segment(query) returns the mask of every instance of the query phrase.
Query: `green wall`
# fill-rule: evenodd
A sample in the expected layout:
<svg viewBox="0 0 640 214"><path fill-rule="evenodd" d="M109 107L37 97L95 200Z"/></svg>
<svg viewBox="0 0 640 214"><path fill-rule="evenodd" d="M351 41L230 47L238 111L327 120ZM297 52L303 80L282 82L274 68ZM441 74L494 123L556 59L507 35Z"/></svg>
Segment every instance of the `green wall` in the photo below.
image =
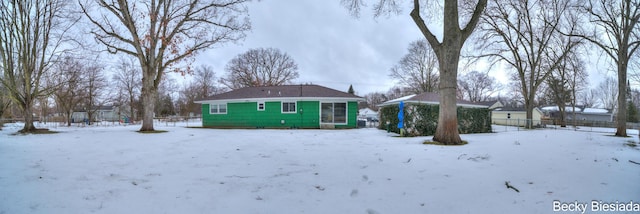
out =
<svg viewBox="0 0 640 214"><path fill-rule="evenodd" d="M227 114L209 114L209 104L202 104L203 119L203 127L234 128L320 128L320 101L296 101L297 113L281 113L281 101L274 101L272 102L265 102L265 111L257 111L257 102L227 103ZM356 128L357 112L357 102L348 102L348 125L336 125L335 128ZM284 119L284 124L280 123Z"/></svg>

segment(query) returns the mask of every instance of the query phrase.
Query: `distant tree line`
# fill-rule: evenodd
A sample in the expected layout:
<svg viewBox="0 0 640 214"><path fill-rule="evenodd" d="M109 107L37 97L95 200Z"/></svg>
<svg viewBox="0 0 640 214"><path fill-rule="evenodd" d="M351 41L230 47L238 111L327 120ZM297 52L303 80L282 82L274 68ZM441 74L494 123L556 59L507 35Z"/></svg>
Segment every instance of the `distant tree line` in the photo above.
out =
<svg viewBox="0 0 640 214"><path fill-rule="evenodd" d="M109 64L102 60L90 59L69 54L57 61L50 69L47 75L42 77L42 88L48 88L51 92L40 96L34 102L32 113L37 116L36 120L51 120L53 115L57 115L57 122L64 122L67 126L71 126L73 112L86 112L88 118L94 118L99 106L116 106L120 109L121 117L125 117L132 122L139 121L144 111L142 98L141 70L136 59L128 57L122 57L114 64ZM191 73L185 76L164 75L162 81L158 86L153 113L157 117L180 116L186 117L200 115L202 110L200 105L193 101L242 87L282 85L291 84L294 79L298 77L297 66L291 57L275 48L259 48L249 50L230 61L222 76L218 76L213 67L206 65L201 65L193 69ZM0 115L4 118L24 118L24 114L9 98L9 90L0 84ZM239 58L255 58L244 63L238 63ZM243 81L247 79L252 81Z"/></svg>

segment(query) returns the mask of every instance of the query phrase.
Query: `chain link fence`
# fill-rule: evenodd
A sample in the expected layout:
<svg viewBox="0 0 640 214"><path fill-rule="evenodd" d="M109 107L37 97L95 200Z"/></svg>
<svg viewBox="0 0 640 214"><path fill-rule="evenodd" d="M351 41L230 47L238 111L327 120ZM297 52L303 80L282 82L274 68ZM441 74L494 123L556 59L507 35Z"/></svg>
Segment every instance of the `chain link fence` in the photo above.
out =
<svg viewBox="0 0 640 214"><path fill-rule="evenodd" d="M614 131L617 125L615 121L593 121L587 120L565 121L565 127L562 127L561 122L557 120L548 119L538 120L514 119L493 119L492 124L493 132L522 131L527 130L527 124L531 124L534 129L566 129L578 131L595 132L611 132L612 128ZM638 130L640 130L640 123L627 123L627 129L634 134Z"/></svg>
<svg viewBox="0 0 640 214"><path fill-rule="evenodd" d="M96 121L89 123L85 121L74 122L69 125L67 122L55 120L34 120L34 126L39 129L55 129L69 127L104 127L127 126L138 126L143 123L140 121ZM203 125L200 117L183 117L173 116L175 117L155 118L154 121L154 126L159 127L195 127ZM0 130L3 127L9 129L21 129L24 125L24 118L6 118L4 119L0 119Z"/></svg>

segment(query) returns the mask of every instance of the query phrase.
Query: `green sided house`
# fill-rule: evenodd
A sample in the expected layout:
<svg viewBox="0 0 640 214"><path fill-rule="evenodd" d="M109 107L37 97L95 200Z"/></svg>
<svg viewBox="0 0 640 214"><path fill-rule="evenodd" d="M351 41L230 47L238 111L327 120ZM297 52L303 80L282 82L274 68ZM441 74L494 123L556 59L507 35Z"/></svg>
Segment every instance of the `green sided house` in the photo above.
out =
<svg viewBox="0 0 640 214"><path fill-rule="evenodd" d="M284 85L279 86L247 87L201 99L194 102L202 104L202 127L225 128L357 128L358 102L364 100L362 97L317 85Z"/></svg>

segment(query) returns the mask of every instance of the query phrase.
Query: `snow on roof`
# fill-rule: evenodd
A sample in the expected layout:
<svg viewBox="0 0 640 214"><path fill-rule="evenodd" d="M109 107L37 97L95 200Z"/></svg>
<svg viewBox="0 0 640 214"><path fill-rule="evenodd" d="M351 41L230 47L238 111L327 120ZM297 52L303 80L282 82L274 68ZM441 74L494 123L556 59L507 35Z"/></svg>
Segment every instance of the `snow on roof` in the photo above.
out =
<svg viewBox="0 0 640 214"><path fill-rule="evenodd" d="M414 97L415 96L417 95L415 94L410 95L406 96L391 100L384 102L387 103L393 103L403 101L405 101Z"/></svg>
<svg viewBox="0 0 640 214"><path fill-rule="evenodd" d="M559 111L559 107L557 106L547 106L540 109L543 111ZM565 108L565 112L573 112L573 107L569 106L566 106ZM579 107L575 107L576 112L580 112L583 110Z"/></svg>
<svg viewBox="0 0 640 214"><path fill-rule="evenodd" d="M440 97L439 94L431 92L422 92L424 93L411 95L387 101L378 106L382 106L395 105L402 101L406 103L434 104L436 105L440 103L439 102ZM476 108L486 108L490 106L488 106L464 100L457 99L456 102L457 106L462 106Z"/></svg>
<svg viewBox="0 0 640 214"><path fill-rule="evenodd" d="M378 112L373 110L369 108L362 108L364 109L360 109L359 112L360 115L377 114Z"/></svg>
<svg viewBox="0 0 640 214"><path fill-rule="evenodd" d="M583 112L586 113L608 113L610 112L606 109L594 108L585 108Z"/></svg>
<svg viewBox="0 0 640 214"><path fill-rule="evenodd" d="M577 107L575 108L576 112L580 112L588 114L604 114L609 113L609 110L605 109L597 108L585 108L583 109L579 107ZM545 106L547 107L543 107L540 109L547 112L551 112L558 111L558 106ZM569 106L567 107L565 107L565 112L573 112L573 107Z"/></svg>

